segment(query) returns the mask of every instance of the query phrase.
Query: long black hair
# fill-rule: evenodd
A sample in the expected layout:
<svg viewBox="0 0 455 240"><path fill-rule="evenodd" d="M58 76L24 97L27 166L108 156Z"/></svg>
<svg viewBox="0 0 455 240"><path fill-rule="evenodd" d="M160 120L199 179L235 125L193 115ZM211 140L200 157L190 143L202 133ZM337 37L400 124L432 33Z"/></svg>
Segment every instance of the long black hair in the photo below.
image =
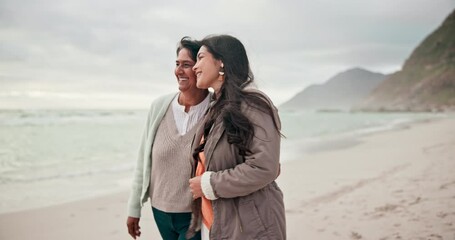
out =
<svg viewBox="0 0 455 240"><path fill-rule="evenodd" d="M217 118L221 117L226 131L228 143L236 145L241 155L245 155L250 152L249 147L254 135L254 128L253 124L244 114L241 110L242 101L249 106L269 114L272 118L277 132L281 135L279 124L275 118L272 104L263 94L253 91L246 91L245 87L253 82L254 77L251 71L249 62L246 51L243 44L236 38L229 35L211 35L200 41L201 45L206 47L208 51L213 55L215 59L221 60L224 66L220 71L224 71L224 82L221 88L216 101L209 112L204 125L204 138L207 139L208 134ZM205 140L196 150L194 154L196 154L204 148Z"/></svg>

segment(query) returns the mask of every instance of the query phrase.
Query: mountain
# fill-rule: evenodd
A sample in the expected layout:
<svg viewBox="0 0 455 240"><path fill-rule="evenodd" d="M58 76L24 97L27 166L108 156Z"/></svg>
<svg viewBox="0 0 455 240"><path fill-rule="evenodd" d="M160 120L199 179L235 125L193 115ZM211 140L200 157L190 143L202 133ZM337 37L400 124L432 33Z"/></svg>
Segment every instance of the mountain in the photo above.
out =
<svg viewBox="0 0 455 240"><path fill-rule="evenodd" d="M321 85L312 85L306 88L291 99L280 106L280 109L289 110L297 110L301 109L306 110L310 109L343 110L350 109L352 105L357 104L367 96L370 92L373 89L387 77L384 74L371 72L360 68L354 68L338 74L331 78L325 83Z"/></svg>
<svg viewBox="0 0 455 240"><path fill-rule="evenodd" d="M383 82L375 89L371 93L364 101L355 107L357 110L365 110L376 111L380 110L389 111L424 111L455 110L455 9L436 30L424 39L420 45L416 48L405 62L401 71L395 73Z"/></svg>

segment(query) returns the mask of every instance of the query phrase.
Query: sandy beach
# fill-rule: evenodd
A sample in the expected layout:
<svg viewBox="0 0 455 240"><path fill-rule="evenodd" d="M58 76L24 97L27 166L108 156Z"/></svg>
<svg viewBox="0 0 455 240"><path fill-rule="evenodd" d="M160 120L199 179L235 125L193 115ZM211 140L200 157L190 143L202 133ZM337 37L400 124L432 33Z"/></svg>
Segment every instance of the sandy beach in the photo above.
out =
<svg viewBox="0 0 455 240"><path fill-rule="evenodd" d="M321 148L317 151L302 155L302 159L283 163L278 183L284 192L286 206L288 239L455 239L455 119L452 118L415 123L400 129L373 134L355 139L355 144ZM128 196L128 188L124 191L106 196L37 209L8 213L0 215L0 239L16 240L41 239L50 240L93 239L104 240L130 239L126 229L126 204ZM150 207L144 207L141 220L142 234L141 239L160 239L151 215Z"/></svg>

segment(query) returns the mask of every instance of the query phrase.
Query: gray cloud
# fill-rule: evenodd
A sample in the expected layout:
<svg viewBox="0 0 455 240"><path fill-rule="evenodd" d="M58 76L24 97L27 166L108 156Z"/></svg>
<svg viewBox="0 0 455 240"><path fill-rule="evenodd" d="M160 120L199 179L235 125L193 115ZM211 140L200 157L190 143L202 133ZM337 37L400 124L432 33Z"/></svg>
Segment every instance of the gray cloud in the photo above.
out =
<svg viewBox="0 0 455 240"><path fill-rule="evenodd" d="M200 38L212 33L225 33L234 35L244 42L251 58L252 66L260 86L279 104L309 84L325 81L338 72L356 66L384 72L397 70L415 46L441 23L444 18L455 6L453 0L360 1L356 0L334 1L323 0L287 1L257 0L247 1L234 0L186 2L174 1L69 0L63 1L1 0L0 8L0 96L26 97L30 91L39 91L45 95L57 97L56 92L64 92L74 96L81 96L85 93L138 95L143 100L149 96L149 101L160 94L176 90L173 69L176 44L181 37L187 35ZM8 106L0 103L0 107L13 107L14 99L8 98ZM138 100L130 105L138 104L147 107L148 102L143 103ZM21 98L19 107L28 107Z"/></svg>

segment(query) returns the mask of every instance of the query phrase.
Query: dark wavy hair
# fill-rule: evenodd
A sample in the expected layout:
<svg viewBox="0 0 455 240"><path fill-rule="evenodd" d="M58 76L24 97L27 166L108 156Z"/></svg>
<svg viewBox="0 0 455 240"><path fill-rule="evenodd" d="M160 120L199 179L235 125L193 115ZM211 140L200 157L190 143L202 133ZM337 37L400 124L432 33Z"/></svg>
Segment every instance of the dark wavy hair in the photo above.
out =
<svg viewBox="0 0 455 240"><path fill-rule="evenodd" d="M189 50L191 59L195 62L197 61L197 54L201 46L200 42L195 40L194 40L188 36L186 36L182 38L178 44L176 51L176 55L178 56L179 52L183 49L187 49Z"/></svg>
<svg viewBox="0 0 455 240"><path fill-rule="evenodd" d="M223 61L224 67L224 81L217 99L208 114L209 115L204 124L204 137L206 140L211 128L217 118L221 117L226 131L228 143L236 145L241 155L245 155L250 152L249 147L254 135L254 127L252 122L245 116L241 110L242 101L249 106L255 108L272 116L276 131L280 134L280 128L275 118L272 104L262 93L251 91L245 91L244 88L253 82L254 77L251 71L249 62L246 51L243 44L236 38L229 35L211 35L200 41L201 46L205 46L215 59ZM203 150L205 141L195 150L194 155Z"/></svg>

